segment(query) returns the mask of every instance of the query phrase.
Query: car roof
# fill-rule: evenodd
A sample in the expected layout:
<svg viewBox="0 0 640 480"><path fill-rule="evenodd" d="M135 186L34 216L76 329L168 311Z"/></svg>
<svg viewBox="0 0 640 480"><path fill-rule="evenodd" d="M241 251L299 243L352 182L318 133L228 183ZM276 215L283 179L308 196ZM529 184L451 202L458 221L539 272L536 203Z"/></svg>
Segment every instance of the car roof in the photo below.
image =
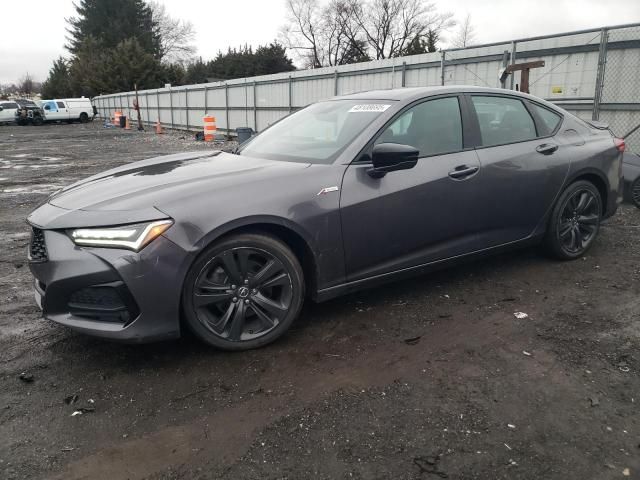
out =
<svg viewBox="0 0 640 480"><path fill-rule="evenodd" d="M450 86L414 87L406 88L401 88L382 90L375 90L362 92L334 97L334 99L373 100L410 101L429 96L452 93L485 93L504 94L529 98L534 98L530 95L515 91L506 89L493 88L474 86L454 85ZM535 98L537 101L542 99Z"/></svg>

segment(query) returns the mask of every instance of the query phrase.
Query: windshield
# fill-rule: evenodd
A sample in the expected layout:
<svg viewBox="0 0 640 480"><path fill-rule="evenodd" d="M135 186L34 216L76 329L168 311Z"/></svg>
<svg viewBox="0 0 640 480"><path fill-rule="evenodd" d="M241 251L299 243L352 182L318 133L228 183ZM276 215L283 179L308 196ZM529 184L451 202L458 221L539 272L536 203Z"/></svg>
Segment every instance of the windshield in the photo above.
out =
<svg viewBox="0 0 640 480"><path fill-rule="evenodd" d="M333 162L344 149L376 118L391 106L392 102L379 100L339 100L313 104L285 118L257 136L239 150L239 154L268 159L298 162L327 164Z"/></svg>

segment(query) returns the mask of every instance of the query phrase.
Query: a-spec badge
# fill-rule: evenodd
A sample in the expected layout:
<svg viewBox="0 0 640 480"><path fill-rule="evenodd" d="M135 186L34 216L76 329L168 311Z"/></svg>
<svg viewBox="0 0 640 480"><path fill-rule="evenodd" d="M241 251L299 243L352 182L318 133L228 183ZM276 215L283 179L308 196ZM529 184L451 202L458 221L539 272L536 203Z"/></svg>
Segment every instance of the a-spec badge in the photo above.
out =
<svg viewBox="0 0 640 480"><path fill-rule="evenodd" d="M317 194L317 196L325 195L326 194L337 191L339 190L338 186L333 186L329 187L325 187L320 190Z"/></svg>

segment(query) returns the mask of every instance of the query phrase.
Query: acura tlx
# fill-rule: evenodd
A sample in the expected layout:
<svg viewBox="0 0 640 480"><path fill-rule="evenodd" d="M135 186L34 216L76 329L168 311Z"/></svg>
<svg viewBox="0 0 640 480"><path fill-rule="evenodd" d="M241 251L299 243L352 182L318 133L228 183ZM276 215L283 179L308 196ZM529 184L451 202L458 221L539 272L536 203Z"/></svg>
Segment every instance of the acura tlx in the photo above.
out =
<svg viewBox="0 0 640 480"><path fill-rule="evenodd" d="M425 272L456 262L513 248L541 244L560 261L581 258L594 243L602 220L614 214L622 197L622 157L625 146L603 123L583 121L558 107L533 96L504 90L472 87L436 87L375 91L344 96L310 105L286 117L239 147L233 154L211 151L171 155L128 164L82 180L54 194L27 218L33 232L29 249L30 268L35 278L35 296L46 318L85 333L118 340L139 342L175 338L186 328L214 347L233 351L259 347L279 338L296 319L306 298L319 302L344 293Z"/></svg>

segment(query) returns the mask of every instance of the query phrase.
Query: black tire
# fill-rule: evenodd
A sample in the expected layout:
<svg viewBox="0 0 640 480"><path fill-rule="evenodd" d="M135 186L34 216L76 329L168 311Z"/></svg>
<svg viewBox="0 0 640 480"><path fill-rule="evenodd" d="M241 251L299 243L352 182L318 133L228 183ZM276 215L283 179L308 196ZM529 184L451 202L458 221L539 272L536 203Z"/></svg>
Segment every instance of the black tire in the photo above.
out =
<svg viewBox="0 0 640 480"><path fill-rule="evenodd" d="M32 124L35 126L40 126L44 124L44 119L41 117L34 117L32 121Z"/></svg>
<svg viewBox="0 0 640 480"><path fill-rule="evenodd" d="M183 288L182 302L185 324L205 343L224 350L246 350L260 347L272 342L284 334L299 314L305 295L305 287L303 271L297 258L287 245L268 235L253 233L235 235L215 243L206 249L195 261L187 274Z"/></svg>
<svg viewBox="0 0 640 480"><path fill-rule="evenodd" d="M89 118L87 114L88 113L82 112L79 117L80 124L81 123L87 123L89 120Z"/></svg>
<svg viewBox="0 0 640 480"><path fill-rule="evenodd" d="M638 177L632 184L630 190L630 195L632 203L638 208L640 208L640 177Z"/></svg>
<svg viewBox="0 0 640 480"><path fill-rule="evenodd" d="M572 260L582 257L592 245L598 233L603 211L602 200L599 190L589 181L577 181L566 188L559 198L553 210L546 233L545 242L547 248L552 255L561 260Z"/></svg>

